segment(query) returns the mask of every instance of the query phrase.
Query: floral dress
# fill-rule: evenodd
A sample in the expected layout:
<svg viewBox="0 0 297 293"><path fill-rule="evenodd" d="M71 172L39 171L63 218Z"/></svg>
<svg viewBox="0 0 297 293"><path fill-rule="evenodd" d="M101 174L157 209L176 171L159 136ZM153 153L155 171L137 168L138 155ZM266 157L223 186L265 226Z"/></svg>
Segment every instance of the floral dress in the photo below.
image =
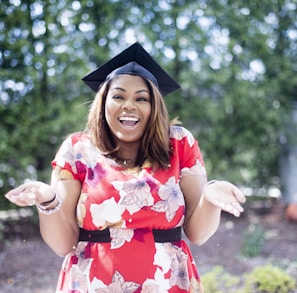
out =
<svg viewBox="0 0 297 293"><path fill-rule="evenodd" d="M170 229L182 226L185 215L185 201L179 185L180 177L195 175L206 176L203 159L197 142L189 131L179 126L171 126L170 137L173 149L173 155L168 169L153 171L148 161L140 168L127 169L119 165L114 161L103 156L100 152L91 142L89 136L85 133L74 133L64 141L52 163L53 168L60 168L67 178L80 181L82 185L81 193L77 207L77 220L79 227L88 230L103 230L109 227L111 241L106 243L97 242L79 241L73 251L66 256L62 266L56 292L81 292L85 293L106 292L111 292L115 293L128 292L158 293L163 292L201 292L200 281L195 262L185 241L181 240L170 242L156 243L151 229Z"/></svg>

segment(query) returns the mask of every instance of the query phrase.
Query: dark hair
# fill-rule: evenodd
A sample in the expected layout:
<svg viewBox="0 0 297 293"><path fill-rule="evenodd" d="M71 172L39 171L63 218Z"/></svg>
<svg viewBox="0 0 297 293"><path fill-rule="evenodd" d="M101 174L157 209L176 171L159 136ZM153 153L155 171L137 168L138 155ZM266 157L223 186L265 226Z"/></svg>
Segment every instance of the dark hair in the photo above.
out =
<svg viewBox="0 0 297 293"><path fill-rule="evenodd" d="M170 163L171 149L169 135L169 117L167 109L161 93L153 83L143 77L143 79L149 89L151 105L151 113L149 118L147 130L143 135L139 151L137 156L136 163L139 166L143 165L144 161L147 160L151 163L154 168L167 169ZM106 98L112 82L115 79L110 79L101 85L90 108L86 130L90 135L92 143L105 155L116 159L118 147L115 142L105 118L105 108Z"/></svg>

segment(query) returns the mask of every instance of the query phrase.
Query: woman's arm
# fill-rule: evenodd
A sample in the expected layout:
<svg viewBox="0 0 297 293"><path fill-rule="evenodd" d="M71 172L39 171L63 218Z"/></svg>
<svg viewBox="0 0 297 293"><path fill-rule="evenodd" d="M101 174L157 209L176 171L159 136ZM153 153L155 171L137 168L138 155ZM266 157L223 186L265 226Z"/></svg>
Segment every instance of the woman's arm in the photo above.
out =
<svg viewBox="0 0 297 293"><path fill-rule="evenodd" d="M74 180L69 180L57 181L57 183L53 177L52 184L54 191L55 189L56 196L60 198L62 202L61 207L58 211L48 215L43 213L38 210L40 223L40 228L41 234L44 240L54 252L61 256L64 256L70 252L77 243L78 240L79 230L76 219L76 211L77 203L81 190L81 182Z"/></svg>
<svg viewBox="0 0 297 293"><path fill-rule="evenodd" d="M238 217L243 210L240 204L244 202L245 198L241 191L237 187L230 183L225 181L218 181L206 183L206 178L202 176L196 176L187 176L180 179L180 184L186 203L186 216L184 226L184 230L186 235L189 239L192 242L200 245L207 241L216 231L219 225L221 210L228 212Z"/></svg>
<svg viewBox="0 0 297 293"><path fill-rule="evenodd" d="M81 185L79 181L71 180L57 180L53 174L51 186L42 182L31 182L24 184L9 192L5 195L10 201L20 206L27 206L35 204L33 203L40 204L50 201L55 195L61 199L61 207L52 213L50 214L44 214L38 209L40 224L40 228L41 234L44 240L52 249L56 253L61 256L64 256L70 252L77 243L78 240L79 230L76 220L76 209L77 203L81 190ZM59 204L57 200L55 204Z"/></svg>

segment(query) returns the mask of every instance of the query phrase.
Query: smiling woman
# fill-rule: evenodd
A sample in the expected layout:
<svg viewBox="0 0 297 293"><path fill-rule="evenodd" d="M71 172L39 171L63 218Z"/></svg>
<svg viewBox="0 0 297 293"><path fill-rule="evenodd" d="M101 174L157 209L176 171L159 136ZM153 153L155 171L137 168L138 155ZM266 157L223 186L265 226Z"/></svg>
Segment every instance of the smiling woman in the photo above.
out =
<svg viewBox="0 0 297 293"><path fill-rule="evenodd" d="M10 201L20 206L27 206L36 203L39 214L41 235L45 241L57 254L65 256L58 283L57 292L203 292L197 268L187 243L182 239L182 228L190 241L199 244L205 242L216 231L219 224L221 209L238 217L243 210L240 204L245 201L245 197L237 187L227 181L207 181L203 158L197 141L185 127L171 125L163 97L179 88L178 84L165 72L139 44L136 43L83 79L97 94L91 106L85 131L69 135L63 142L52 163L53 168L51 185L40 182L29 182L9 192L6 196Z"/></svg>

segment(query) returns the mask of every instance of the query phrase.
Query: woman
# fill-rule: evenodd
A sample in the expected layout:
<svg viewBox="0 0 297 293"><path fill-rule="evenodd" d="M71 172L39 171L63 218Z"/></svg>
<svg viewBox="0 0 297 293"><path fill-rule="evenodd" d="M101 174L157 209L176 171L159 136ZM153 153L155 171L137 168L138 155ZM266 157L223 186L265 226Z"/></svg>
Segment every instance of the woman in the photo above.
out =
<svg viewBox="0 0 297 293"><path fill-rule="evenodd" d="M170 125L163 97L179 87L158 65L137 42L110 61L83 79L97 94L89 113L87 126L84 132L72 134L64 141L53 162L52 183L30 182L11 191L6 196L10 201L20 206L36 204L39 212L41 234L46 243L58 254L65 257L56 292L203 292L195 263L187 245L181 238L181 227L191 242L202 244L215 232L219 224L221 209L238 217L243 210L240 204L245 201L245 197L238 188L226 181L207 181L203 159L197 142L189 131L182 127Z"/></svg>

